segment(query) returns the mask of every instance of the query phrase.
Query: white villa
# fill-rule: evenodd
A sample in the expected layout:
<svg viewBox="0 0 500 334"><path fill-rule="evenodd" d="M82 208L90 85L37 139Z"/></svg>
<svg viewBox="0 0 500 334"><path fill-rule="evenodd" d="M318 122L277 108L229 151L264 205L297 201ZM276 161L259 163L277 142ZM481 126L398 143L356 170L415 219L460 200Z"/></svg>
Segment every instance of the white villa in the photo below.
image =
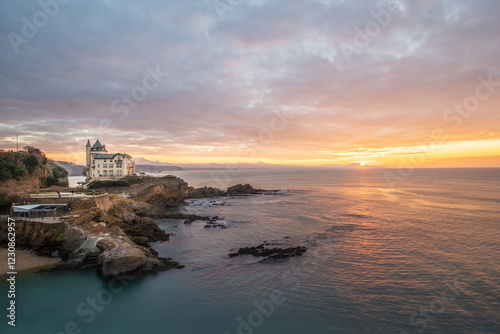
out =
<svg viewBox="0 0 500 334"><path fill-rule="evenodd" d="M133 175L135 172L135 164L131 156L125 153L116 153L108 154L106 146L101 144L98 139L91 147L89 139L86 145L86 166L87 164L86 181L88 182L96 180L107 180L119 178L126 176Z"/></svg>

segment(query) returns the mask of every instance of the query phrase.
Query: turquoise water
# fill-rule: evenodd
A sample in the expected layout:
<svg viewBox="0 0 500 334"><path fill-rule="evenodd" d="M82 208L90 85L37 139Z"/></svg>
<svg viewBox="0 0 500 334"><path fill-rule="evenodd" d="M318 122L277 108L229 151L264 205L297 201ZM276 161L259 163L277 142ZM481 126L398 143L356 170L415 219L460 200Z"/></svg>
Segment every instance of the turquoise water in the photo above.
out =
<svg viewBox="0 0 500 334"><path fill-rule="evenodd" d="M387 170L372 169L350 170L289 169L285 170L248 170L230 178L231 184L247 182L259 188L284 190L282 195L264 195L219 199L224 205L211 206L210 201L193 201L183 211L223 217L229 229L206 229L200 221L188 226L174 220L158 220L159 226L173 235L170 241L154 245L161 255L171 257L185 265L185 269L168 271L129 282L104 281L93 270L17 275L17 319L15 331L3 321L0 330L18 333L350 333L500 333L500 169L464 169L418 170L394 185L386 181ZM306 245L310 248L303 256L278 263L257 264L254 257L229 258L227 254L240 247L256 245L264 241L280 247ZM214 179L205 171L177 173L191 184L197 186L213 183ZM7 282L1 282L0 291L7 291ZM6 309L6 293L2 293L2 306Z"/></svg>

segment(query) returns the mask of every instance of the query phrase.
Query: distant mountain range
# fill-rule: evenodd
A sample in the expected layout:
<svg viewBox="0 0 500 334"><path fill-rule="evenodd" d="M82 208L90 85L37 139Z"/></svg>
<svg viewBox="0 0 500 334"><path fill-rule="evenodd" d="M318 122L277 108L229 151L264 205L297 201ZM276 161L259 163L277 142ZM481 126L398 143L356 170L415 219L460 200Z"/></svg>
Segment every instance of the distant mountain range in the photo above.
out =
<svg viewBox="0 0 500 334"><path fill-rule="evenodd" d="M152 161L144 158L144 157L134 158L136 166L136 172L139 173L143 172L150 173L159 173L169 171L200 170L226 170L227 168L228 164L217 163L199 164L192 163L175 165L170 163L158 161ZM309 166L301 166L277 164L269 164L262 162L256 163L239 163L234 165L240 169L252 169L275 168L306 168ZM64 168L68 171L69 176L82 176L86 167L87 166L75 164L71 162L55 161L56 164ZM352 163L348 165L329 165L315 166L318 167L329 168L350 169L373 168L378 168L376 167L367 165L363 166L359 163Z"/></svg>
<svg viewBox="0 0 500 334"><path fill-rule="evenodd" d="M78 165L72 162L56 161L53 162L58 166L62 167L68 172L68 176L84 176L84 171L86 170L86 166L82 165Z"/></svg>

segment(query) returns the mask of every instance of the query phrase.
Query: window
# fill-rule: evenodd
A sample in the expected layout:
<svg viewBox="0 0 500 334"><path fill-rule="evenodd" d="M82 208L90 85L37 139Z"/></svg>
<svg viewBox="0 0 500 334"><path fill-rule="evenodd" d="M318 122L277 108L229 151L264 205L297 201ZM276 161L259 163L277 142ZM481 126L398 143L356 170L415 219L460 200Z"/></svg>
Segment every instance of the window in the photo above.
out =
<svg viewBox="0 0 500 334"><path fill-rule="evenodd" d="M120 170L117 171L117 176L122 176L122 171Z"/></svg>
<svg viewBox="0 0 500 334"><path fill-rule="evenodd" d="M100 164L98 164L98 169L100 166Z"/></svg>
<svg viewBox="0 0 500 334"><path fill-rule="evenodd" d="M113 176L113 171L109 171L109 176Z"/></svg>
<svg viewBox="0 0 500 334"><path fill-rule="evenodd" d="M109 168L113 168L113 164L109 164Z"/></svg>
<svg viewBox="0 0 500 334"><path fill-rule="evenodd" d="M106 176L107 176L107 171L103 171L103 175Z"/></svg>
<svg viewBox="0 0 500 334"><path fill-rule="evenodd" d="M108 168L107 164L103 164L103 168Z"/></svg>

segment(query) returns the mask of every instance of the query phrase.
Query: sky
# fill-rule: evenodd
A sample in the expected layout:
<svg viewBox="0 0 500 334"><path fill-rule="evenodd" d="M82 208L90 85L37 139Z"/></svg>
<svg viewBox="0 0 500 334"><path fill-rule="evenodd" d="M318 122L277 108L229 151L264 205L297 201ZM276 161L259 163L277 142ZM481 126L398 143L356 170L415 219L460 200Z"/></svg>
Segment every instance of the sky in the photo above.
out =
<svg viewBox="0 0 500 334"><path fill-rule="evenodd" d="M153 0L136 1L128 0L29 0L0 2L0 149L15 149L18 134L20 148L27 145L39 147L53 159L83 163L87 140L101 140L110 152L126 152L133 156L173 163L255 163L313 165L341 165L356 163L381 166L446 167L500 167L500 1L459 1L396 0L380 1L278 0L203 0L181 1Z"/></svg>

